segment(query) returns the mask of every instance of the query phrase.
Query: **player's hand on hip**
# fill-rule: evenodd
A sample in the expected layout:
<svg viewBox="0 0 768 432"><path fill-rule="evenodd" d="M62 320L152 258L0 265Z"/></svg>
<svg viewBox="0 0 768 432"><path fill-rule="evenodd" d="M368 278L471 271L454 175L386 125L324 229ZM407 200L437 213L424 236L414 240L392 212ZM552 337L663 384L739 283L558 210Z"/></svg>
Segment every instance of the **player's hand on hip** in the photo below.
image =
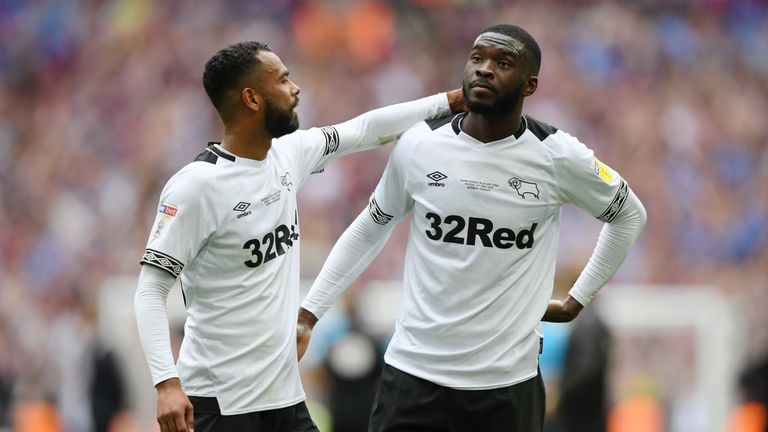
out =
<svg viewBox="0 0 768 432"><path fill-rule="evenodd" d="M583 307L576 299L569 295L566 299L562 301L554 299L550 301L546 311L541 321L556 322L569 322L575 319L583 308Z"/></svg>
<svg viewBox="0 0 768 432"><path fill-rule="evenodd" d="M317 317L306 309L300 307L297 322L297 357L300 361L307 349L310 340L313 327L317 321Z"/></svg>
<svg viewBox="0 0 768 432"><path fill-rule="evenodd" d="M182 389L178 378L173 378L157 383L156 388L158 393L157 410L157 419L162 432L193 432L194 426L193 408L187 396Z"/></svg>

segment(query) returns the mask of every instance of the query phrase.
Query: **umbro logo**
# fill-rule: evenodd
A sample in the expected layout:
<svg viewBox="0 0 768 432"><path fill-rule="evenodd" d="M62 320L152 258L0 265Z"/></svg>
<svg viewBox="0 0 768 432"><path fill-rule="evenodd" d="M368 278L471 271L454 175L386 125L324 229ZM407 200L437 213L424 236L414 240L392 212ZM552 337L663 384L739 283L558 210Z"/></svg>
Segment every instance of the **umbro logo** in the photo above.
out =
<svg viewBox="0 0 768 432"><path fill-rule="evenodd" d="M246 210L250 207L251 204L247 202L239 202L233 209L233 210L238 212L242 212Z"/></svg>
<svg viewBox="0 0 768 432"><path fill-rule="evenodd" d="M439 171L435 171L427 175L428 178L436 182L438 182L447 178L447 176Z"/></svg>
<svg viewBox="0 0 768 432"><path fill-rule="evenodd" d="M238 219L249 215L253 212L249 211L245 211L251 206L251 203L245 202L239 202L233 209L233 211L241 213L237 215Z"/></svg>
<svg viewBox="0 0 768 432"><path fill-rule="evenodd" d="M441 183L441 181L447 179L448 177L444 174L438 171L435 171L431 173L426 175L433 182L429 182L428 185L429 186L441 187L445 187L445 183Z"/></svg>

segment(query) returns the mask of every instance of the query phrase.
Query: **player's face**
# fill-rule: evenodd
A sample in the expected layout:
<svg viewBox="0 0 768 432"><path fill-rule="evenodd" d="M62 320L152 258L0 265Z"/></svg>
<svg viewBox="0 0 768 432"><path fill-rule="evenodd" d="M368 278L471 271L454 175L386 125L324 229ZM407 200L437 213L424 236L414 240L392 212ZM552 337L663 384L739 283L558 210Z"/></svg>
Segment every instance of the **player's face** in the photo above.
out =
<svg viewBox="0 0 768 432"><path fill-rule="evenodd" d="M470 112L481 114L492 114L508 112L515 108L522 98L529 76L524 65L523 52L524 47L517 41L504 35L493 33L484 33L479 36L470 52L468 61L465 67L463 84L462 88L466 104Z"/></svg>
<svg viewBox="0 0 768 432"><path fill-rule="evenodd" d="M297 130L299 126L298 114L294 111L299 102L298 94L300 93L300 88L288 78L289 72L277 55L271 52L266 51L258 53L262 64L261 85L264 104L264 115L265 127L271 136L275 138L291 133Z"/></svg>

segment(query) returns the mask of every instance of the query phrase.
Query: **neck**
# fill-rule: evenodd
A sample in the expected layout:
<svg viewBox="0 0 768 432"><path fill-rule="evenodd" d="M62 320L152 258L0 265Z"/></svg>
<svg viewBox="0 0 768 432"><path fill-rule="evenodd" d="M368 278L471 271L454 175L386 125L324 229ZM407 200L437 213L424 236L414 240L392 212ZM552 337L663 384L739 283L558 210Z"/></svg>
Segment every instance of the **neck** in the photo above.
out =
<svg viewBox="0 0 768 432"><path fill-rule="evenodd" d="M522 112L522 104L512 110L500 113L484 114L469 112L462 122L462 130L467 134L484 143L495 141L506 138L515 134L519 131L522 123L521 110Z"/></svg>
<svg viewBox="0 0 768 432"><path fill-rule="evenodd" d="M235 124L225 125L224 136L222 142L222 148L236 156L249 159L262 160L266 158L271 146L272 138L264 128L256 128L249 125Z"/></svg>

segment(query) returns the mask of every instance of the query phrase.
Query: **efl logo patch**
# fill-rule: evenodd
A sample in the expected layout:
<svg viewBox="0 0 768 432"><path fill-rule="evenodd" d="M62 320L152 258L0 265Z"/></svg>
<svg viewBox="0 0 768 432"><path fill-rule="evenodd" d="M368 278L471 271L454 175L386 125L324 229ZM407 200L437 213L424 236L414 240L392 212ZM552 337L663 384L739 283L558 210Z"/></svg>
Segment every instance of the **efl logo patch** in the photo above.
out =
<svg viewBox="0 0 768 432"><path fill-rule="evenodd" d="M171 217L175 217L178 211L178 208L174 205L169 203L163 202L162 202L159 207L159 213L164 214Z"/></svg>
<svg viewBox="0 0 768 432"><path fill-rule="evenodd" d="M612 174L610 168L596 158L593 161L593 167L594 173L600 177L604 181L607 183L612 183Z"/></svg>
<svg viewBox="0 0 768 432"><path fill-rule="evenodd" d="M161 202L154 222L150 241L153 241L160 237L171 223L178 212L178 208L174 205L166 202Z"/></svg>

